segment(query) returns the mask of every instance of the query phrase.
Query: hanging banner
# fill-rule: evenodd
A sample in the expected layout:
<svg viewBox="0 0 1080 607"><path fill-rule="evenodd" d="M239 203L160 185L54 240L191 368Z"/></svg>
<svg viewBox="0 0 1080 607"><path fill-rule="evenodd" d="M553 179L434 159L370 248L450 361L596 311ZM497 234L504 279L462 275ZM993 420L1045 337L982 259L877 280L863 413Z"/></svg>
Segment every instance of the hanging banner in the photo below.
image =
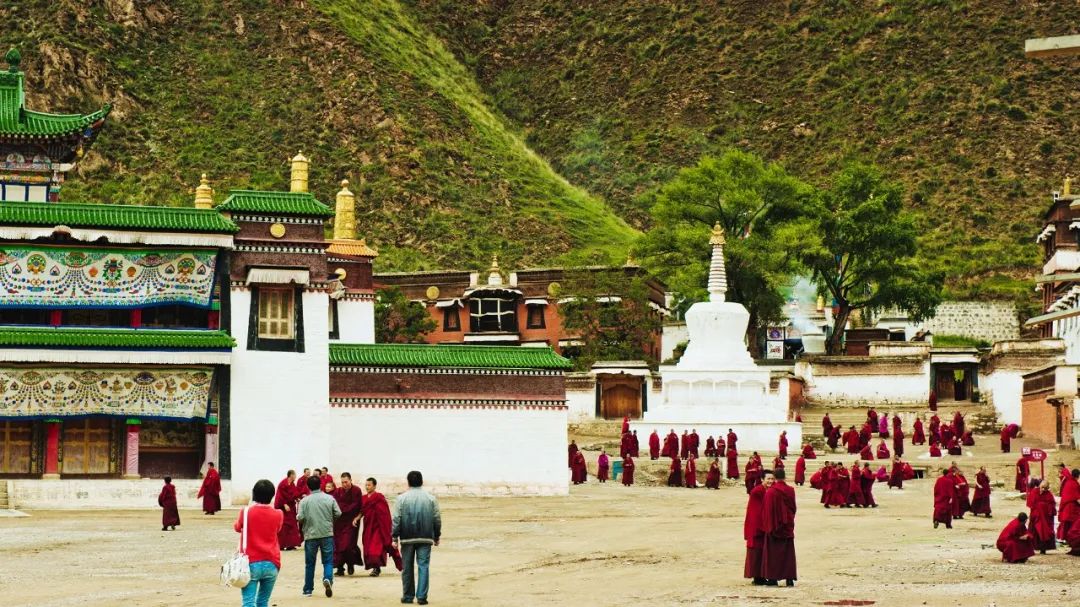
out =
<svg viewBox="0 0 1080 607"><path fill-rule="evenodd" d="M0 245L0 307L101 308L126 308L162 304L180 303L209 307L215 279L216 250L210 249L168 250L158 249L114 249Z"/></svg>
<svg viewBox="0 0 1080 607"><path fill-rule="evenodd" d="M23 367L0 367L0 419L103 415L166 419L197 419L206 418L213 376L213 367L118 368L65 366L61 367Z"/></svg>

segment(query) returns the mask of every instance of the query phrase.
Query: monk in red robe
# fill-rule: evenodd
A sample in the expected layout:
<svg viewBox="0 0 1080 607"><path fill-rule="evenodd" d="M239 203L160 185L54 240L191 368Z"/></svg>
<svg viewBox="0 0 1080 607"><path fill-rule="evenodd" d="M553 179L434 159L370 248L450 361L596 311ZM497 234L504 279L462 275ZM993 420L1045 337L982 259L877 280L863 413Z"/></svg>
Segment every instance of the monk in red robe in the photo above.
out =
<svg viewBox="0 0 1080 607"><path fill-rule="evenodd" d="M693 451L691 450L688 455L684 471L684 482L686 488L697 488L696 465L696 458Z"/></svg>
<svg viewBox="0 0 1080 607"><path fill-rule="evenodd" d="M827 444L831 451L835 451L840 443L841 439L841 433L839 427L833 427L830 433L827 437Z"/></svg>
<svg viewBox="0 0 1080 607"><path fill-rule="evenodd" d="M824 485L824 471L828 465L828 462L824 462L825 466L819 469L812 474L809 479L809 483L812 489L822 490Z"/></svg>
<svg viewBox="0 0 1080 607"><path fill-rule="evenodd" d="M631 486L634 482L634 474L635 464L633 458L629 456L623 458L623 475L622 484L625 486Z"/></svg>
<svg viewBox="0 0 1080 607"><path fill-rule="evenodd" d="M158 503L162 510L162 531L175 530L175 527L180 524L180 519L178 511L176 492L176 488L172 483L171 477L167 476L163 478L164 484L158 498Z"/></svg>
<svg viewBox="0 0 1080 607"><path fill-rule="evenodd" d="M726 454L727 463L726 470L726 475L728 479L738 479L740 475L738 463L738 452L733 448L728 447Z"/></svg>
<svg viewBox="0 0 1080 607"><path fill-rule="evenodd" d="M716 448L715 439L711 434L707 439L705 444L704 455L707 457L716 457Z"/></svg>
<svg viewBox="0 0 1080 607"><path fill-rule="evenodd" d="M915 474L913 469L911 465L907 462L903 462L903 481L909 481L915 479Z"/></svg>
<svg viewBox="0 0 1080 607"><path fill-rule="evenodd" d="M868 444L862 447L859 453L859 458L865 460L874 460L874 454L871 446Z"/></svg>
<svg viewBox="0 0 1080 607"><path fill-rule="evenodd" d="M362 513L362 490L352 482L350 473L346 472L341 474L341 486L333 490L331 494L337 502L342 512L341 516L334 521L333 529L334 533L334 564L337 569L337 575L344 575L346 567L350 576L354 573L354 566L363 564L359 544L359 530L352 522Z"/></svg>
<svg viewBox="0 0 1080 607"><path fill-rule="evenodd" d="M784 459L787 457L788 445L786 430L781 432L778 443L778 451L780 459Z"/></svg>
<svg viewBox="0 0 1080 607"><path fill-rule="evenodd" d="M956 436L951 436L946 443L947 451L950 455L962 455L962 449Z"/></svg>
<svg viewBox="0 0 1080 607"><path fill-rule="evenodd" d="M752 490L749 495L744 520L744 539L746 543L746 555L744 563L744 577L752 579L754 585L764 585L766 580L762 575L762 552L765 536L763 523L764 505L764 496L774 482L772 474L767 474L763 482Z"/></svg>
<svg viewBox="0 0 1080 607"><path fill-rule="evenodd" d="M575 440L572 440L568 448L568 468L573 468L574 464L575 456L579 450Z"/></svg>
<svg viewBox="0 0 1080 607"><path fill-rule="evenodd" d="M952 529L952 524L953 502L955 498L956 489L955 484L949 469L943 469L940 476L935 483L933 491L934 500L933 517L933 525L936 530L940 524L944 523L947 529Z"/></svg>
<svg viewBox="0 0 1080 607"><path fill-rule="evenodd" d="M649 451L651 460L657 460L660 456L660 441L659 436L656 430L653 430L649 438Z"/></svg>
<svg viewBox="0 0 1080 607"><path fill-rule="evenodd" d="M940 420L936 414L931 416L928 427L930 438L930 443L932 444L941 442L940 429Z"/></svg>
<svg viewBox="0 0 1080 607"><path fill-rule="evenodd" d="M212 515L221 510L220 494L221 490L220 476L215 467L213 462L209 462L207 471L196 497L202 498L202 508L205 515Z"/></svg>
<svg viewBox="0 0 1080 607"><path fill-rule="evenodd" d="M816 453L811 444L808 442L803 445L802 450L802 457L805 459L817 459Z"/></svg>
<svg viewBox="0 0 1080 607"><path fill-rule="evenodd" d="M721 437L717 437L716 444L716 448L715 453L716 457L725 457L727 452L727 446L724 439Z"/></svg>
<svg viewBox="0 0 1080 607"><path fill-rule="evenodd" d="M625 434L629 432L630 429L629 416L625 415L622 422L622 427L621 434Z"/></svg>
<svg viewBox="0 0 1080 607"><path fill-rule="evenodd" d="M831 435L833 427L831 420L828 413L826 413L822 420L823 436L827 437Z"/></svg>
<svg viewBox="0 0 1080 607"><path fill-rule="evenodd" d="M302 545L303 541L297 519L297 506L299 499L298 492L295 484L296 474L294 470L289 470L286 477L278 484L274 498L274 508L282 511L283 515L282 526L278 533L279 548L283 550L292 550Z"/></svg>
<svg viewBox="0 0 1080 607"><path fill-rule="evenodd" d="M834 488L832 494L832 501L830 505L846 508L850 507L849 501L850 487L850 477L847 469L842 463L838 462L834 467Z"/></svg>
<svg viewBox="0 0 1080 607"><path fill-rule="evenodd" d="M683 459L687 457L690 451L690 446L691 440L688 431L685 430L680 438L679 456Z"/></svg>
<svg viewBox="0 0 1080 607"><path fill-rule="evenodd" d="M958 411L955 411L952 425L952 429L955 436L962 436L965 430L965 421L964 417L962 413Z"/></svg>
<svg viewBox="0 0 1080 607"><path fill-rule="evenodd" d="M610 464L609 459L605 451L602 450L601 454L598 456L597 469L597 477L600 483L606 483L609 476L609 468ZM622 458L625 458L630 453L622 454Z"/></svg>
<svg viewBox="0 0 1080 607"><path fill-rule="evenodd" d="M636 429L631 432L631 455L634 457L638 457L640 453L640 445Z"/></svg>
<svg viewBox="0 0 1080 607"><path fill-rule="evenodd" d="M885 440L880 440L876 451L876 455L877 459L887 460L891 459L891 454L889 450L884 441ZM897 457L901 456L898 452Z"/></svg>
<svg viewBox="0 0 1080 607"><path fill-rule="evenodd" d="M332 475L328 472L328 468L324 467L321 470L320 483L325 487L327 483L334 483L335 481Z"/></svg>
<svg viewBox="0 0 1080 607"><path fill-rule="evenodd" d="M875 476L868 463L864 463L863 468L860 473L861 479L861 486L864 502L866 507L876 508L878 506L872 492L875 480Z"/></svg>
<svg viewBox="0 0 1080 607"><path fill-rule="evenodd" d="M752 489L761 483L763 468L759 455L755 451L748 460L745 469L745 481L746 492L749 494Z"/></svg>
<svg viewBox="0 0 1080 607"><path fill-rule="evenodd" d="M937 410L937 398L936 391L932 390L931 389L929 397L929 408L932 412Z"/></svg>
<svg viewBox="0 0 1080 607"><path fill-rule="evenodd" d="M854 454L859 453L860 447L860 437L859 432L855 430L854 425L844 434L843 441L849 454Z"/></svg>
<svg viewBox="0 0 1080 607"><path fill-rule="evenodd" d="M952 474L954 480L955 494L953 505L953 519L963 519L966 512L970 509L969 490L969 485L966 479L960 470L954 464Z"/></svg>
<svg viewBox="0 0 1080 607"><path fill-rule="evenodd" d="M871 428L875 430L878 428L879 424L878 414L875 409L871 407L867 412L867 422Z"/></svg>
<svg viewBox="0 0 1080 607"><path fill-rule="evenodd" d="M694 428L689 436L689 451L694 454L695 459L699 456L700 438L695 429Z"/></svg>
<svg viewBox="0 0 1080 607"><path fill-rule="evenodd" d="M800 456L796 461L794 479L794 483L799 486L803 486L805 482L806 463L804 457Z"/></svg>
<svg viewBox="0 0 1080 607"><path fill-rule="evenodd" d="M869 423L864 423L862 429L858 433L858 446L861 447L869 444L872 438L873 431Z"/></svg>
<svg viewBox="0 0 1080 607"><path fill-rule="evenodd" d="M775 481L766 491L763 505L762 526L764 530L764 541L762 551L761 577L766 578L766 585L776 585L780 579L786 580L786 586L794 586L797 577L796 554L794 543L794 534L796 510L795 489L784 482L785 476L783 469L774 472Z"/></svg>
<svg viewBox="0 0 1080 607"><path fill-rule="evenodd" d="M828 509L835 480L833 465L829 462L825 462L823 467L811 476L811 487L820 489L822 493L818 501Z"/></svg>
<svg viewBox="0 0 1080 607"><path fill-rule="evenodd" d="M718 489L719 487L721 476L721 470L718 458L714 457L708 470L705 482L705 487L708 489Z"/></svg>
<svg viewBox="0 0 1080 607"><path fill-rule="evenodd" d="M392 521L390 508L384 495L376 490L377 482L373 477L365 480L365 493L361 501L360 514L352 520L353 527L358 527L362 519L363 527L361 536L362 558L365 569L370 570L369 577L379 577L382 568L386 566L387 555L392 556L398 570L402 570L402 563L400 555L394 546L391 534Z"/></svg>
<svg viewBox="0 0 1080 607"><path fill-rule="evenodd" d="M1072 469L1069 477L1063 481L1060 491L1060 513L1059 538L1069 541L1072 546L1072 541L1067 539L1074 528L1080 531L1080 469Z"/></svg>
<svg viewBox="0 0 1080 607"><path fill-rule="evenodd" d="M938 458L942 457L942 452L939 445L936 443L931 443L929 449L929 456L933 458Z"/></svg>
<svg viewBox="0 0 1080 607"><path fill-rule="evenodd" d="M991 512L990 497L991 491L989 478L984 467L980 467L980 469L976 476L976 486L971 504L971 511L974 516L984 514L987 518L991 518Z"/></svg>
<svg viewBox="0 0 1080 607"><path fill-rule="evenodd" d="M625 456L631 452L632 447L631 440L629 432L625 432L621 435L620 442L620 449L619 454L620 458Z"/></svg>
<svg viewBox="0 0 1080 607"><path fill-rule="evenodd" d="M960 441L962 446L975 446L975 441L971 431L967 430L962 434Z"/></svg>
<svg viewBox="0 0 1080 607"><path fill-rule="evenodd" d="M297 480L295 483L296 492L298 501L305 496L310 494L310 490L307 485L307 479L309 478L311 470L310 468L304 468L303 473Z"/></svg>
<svg viewBox="0 0 1080 607"><path fill-rule="evenodd" d="M893 445L893 452L898 456L902 457L904 450L904 439L905 435L900 427L895 427L892 435Z"/></svg>
<svg viewBox="0 0 1080 607"><path fill-rule="evenodd" d="M678 455L679 445L678 447L679 440L673 428L665 438L663 448L660 454L663 457L673 457Z"/></svg>
<svg viewBox="0 0 1080 607"><path fill-rule="evenodd" d="M1001 447L1001 451L1008 454L1011 450L1011 440L1018 437L1021 428L1016 424L1008 424L1003 427L1000 435Z"/></svg>
<svg viewBox="0 0 1080 607"><path fill-rule="evenodd" d="M583 453L579 451L574 456L571 478L574 484L584 484L587 480L587 465Z"/></svg>
<svg viewBox="0 0 1080 607"><path fill-rule="evenodd" d="M677 455L671 459L671 463L669 467L669 475L667 481L667 486L672 487L678 487L682 486L682 461Z"/></svg>
<svg viewBox="0 0 1080 607"><path fill-rule="evenodd" d="M726 444L729 449L737 449L737 442L738 438L736 434L733 430L729 428L726 438Z"/></svg>
<svg viewBox="0 0 1080 607"><path fill-rule="evenodd" d="M1027 504L1030 509L1029 523L1028 528L1032 536L1033 548L1043 554L1048 550L1056 550L1056 543L1054 521L1056 514L1056 503L1048 482L1044 479L1039 486L1031 488L1028 495Z"/></svg>
<svg viewBox="0 0 1080 607"><path fill-rule="evenodd" d="M894 487L899 489L903 489L904 472L903 464L899 458L894 458L887 486L890 489Z"/></svg>
<svg viewBox="0 0 1080 607"><path fill-rule="evenodd" d="M772 465L774 469L782 469L786 467L782 459L778 456L774 458Z"/></svg>
<svg viewBox="0 0 1080 607"><path fill-rule="evenodd" d="M863 495L862 486L862 478L860 462L855 461L850 471L849 480L848 505L852 505L861 508L867 506Z"/></svg>
<svg viewBox="0 0 1080 607"><path fill-rule="evenodd" d="M923 423L921 418L917 418L914 422L912 440L912 445L921 445L925 444L926 438Z"/></svg>
<svg viewBox="0 0 1080 607"><path fill-rule="evenodd" d="M1002 553L1002 561L1010 563L1022 563L1035 554L1030 533L1025 525L1028 518L1026 514L1022 512L1002 530L995 545Z"/></svg>
<svg viewBox="0 0 1080 607"><path fill-rule="evenodd" d="M1015 482L1014 486L1016 491L1023 492L1027 492L1030 475L1030 470L1029 463L1026 457L1023 456L1017 461L1015 469Z"/></svg>

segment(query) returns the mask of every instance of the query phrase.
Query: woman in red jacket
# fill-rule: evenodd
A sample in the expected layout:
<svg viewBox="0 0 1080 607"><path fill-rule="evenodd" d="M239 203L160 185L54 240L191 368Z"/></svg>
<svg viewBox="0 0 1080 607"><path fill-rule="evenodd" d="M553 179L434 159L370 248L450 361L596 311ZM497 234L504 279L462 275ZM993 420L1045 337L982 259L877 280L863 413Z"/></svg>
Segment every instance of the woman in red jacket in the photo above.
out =
<svg viewBox="0 0 1080 607"><path fill-rule="evenodd" d="M241 589L242 603L243 607L267 607L281 565L278 535L283 523L283 512L270 506L275 494L274 484L264 479L256 482L252 492L254 504L242 510L234 526L237 532L243 534L246 511L247 519L247 535L244 553L248 556L251 578L249 584Z"/></svg>

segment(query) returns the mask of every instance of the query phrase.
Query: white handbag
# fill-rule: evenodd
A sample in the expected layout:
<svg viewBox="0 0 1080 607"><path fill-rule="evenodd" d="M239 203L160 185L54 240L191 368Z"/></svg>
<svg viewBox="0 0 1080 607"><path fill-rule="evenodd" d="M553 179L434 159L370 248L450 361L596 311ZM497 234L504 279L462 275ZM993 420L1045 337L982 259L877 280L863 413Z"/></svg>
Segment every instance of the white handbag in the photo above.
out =
<svg viewBox="0 0 1080 607"><path fill-rule="evenodd" d="M244 588L249 584L251 579L249 558L246 553L248 528L248 508L245 508L242 513L243 523L240 544L237 552L221 566L220 577L222 584L235 588Z"/></svg>

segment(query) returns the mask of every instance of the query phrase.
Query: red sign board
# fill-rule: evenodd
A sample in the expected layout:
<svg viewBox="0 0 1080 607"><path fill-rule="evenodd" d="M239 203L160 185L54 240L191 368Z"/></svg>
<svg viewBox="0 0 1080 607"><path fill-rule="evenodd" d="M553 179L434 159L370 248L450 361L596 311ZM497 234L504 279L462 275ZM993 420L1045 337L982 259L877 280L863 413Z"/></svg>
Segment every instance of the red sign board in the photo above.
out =
<svg viewBox="0 0 1080 607"><path fill-rule="evenodd" d="M1035 448L1022 448L1022 455L1027 459L1034 461L1041 462L1047 460L1047 455L1045 451Z"/></svg>

